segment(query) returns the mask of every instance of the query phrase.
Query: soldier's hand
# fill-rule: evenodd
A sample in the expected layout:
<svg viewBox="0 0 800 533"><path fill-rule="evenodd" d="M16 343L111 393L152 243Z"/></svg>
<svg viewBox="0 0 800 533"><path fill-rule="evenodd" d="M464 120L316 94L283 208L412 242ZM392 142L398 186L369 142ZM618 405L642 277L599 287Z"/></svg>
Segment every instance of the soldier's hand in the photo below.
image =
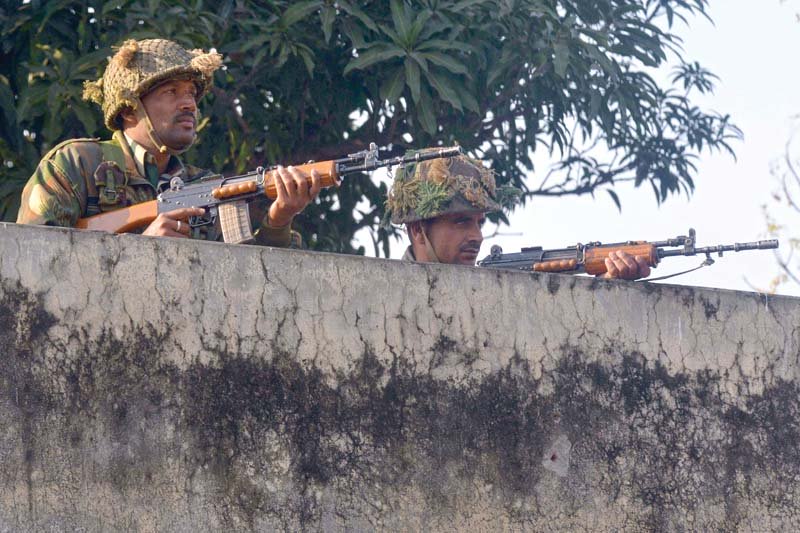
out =
<svg viewBox="0 0 800 533"><path fill-rule="evenodd" d="M277 196L271 205L269 211L269 224L274 227L282 227L290 223L295 215L300 212L315 199L321 189L321 177L316 170L312 170L310 175L294 167L290 166L286 168L280 167L273 173L277 192Z"/></svg>
<svg viewBox="0 0 800 533"><path fill-rule="evenodd" d="M182 208L159 214L155 220L147 227L143 234L149 236L162 236L188 238L191 230L188 220L190 216L198 216L203 215L204 209L191 207L189 208Z"/></svg>
<svg viewBox="0 0 800 533"><path fill-rule="evenodd" d="M607 279L618 279L633 280L646 277L650 275L650 267L642 256L632 256L622 250L611 252L605 262L607 272L599 277Z"/></svg>

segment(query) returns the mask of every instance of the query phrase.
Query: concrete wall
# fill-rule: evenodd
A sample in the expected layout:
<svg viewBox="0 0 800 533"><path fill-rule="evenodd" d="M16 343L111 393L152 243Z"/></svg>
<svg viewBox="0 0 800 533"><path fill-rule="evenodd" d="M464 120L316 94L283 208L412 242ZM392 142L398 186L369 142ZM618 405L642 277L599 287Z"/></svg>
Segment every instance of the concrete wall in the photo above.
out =
<svg viewBox="0 0 800 533"><path fill-rule="evenodd" d="M512 530L565 531L800 530L800 419L798 415L800 300L747 293L428 265L325 254L0 224L0 526L0 530L160 531L309 529L314 530Z"/></svg>

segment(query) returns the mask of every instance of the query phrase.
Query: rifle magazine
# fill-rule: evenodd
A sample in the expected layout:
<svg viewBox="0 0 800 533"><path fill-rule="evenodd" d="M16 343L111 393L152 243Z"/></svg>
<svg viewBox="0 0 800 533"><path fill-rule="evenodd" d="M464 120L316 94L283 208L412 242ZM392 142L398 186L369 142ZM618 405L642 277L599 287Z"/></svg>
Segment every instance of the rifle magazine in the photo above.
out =
<svg viewBox="0 0 800 533"><path fill-rule="evenodd" d="M222 230L223 238L225 243L242 244L252 242L254 239L252 232L248 202L243 200L220 204L218 207L220 225Z"/></svg>

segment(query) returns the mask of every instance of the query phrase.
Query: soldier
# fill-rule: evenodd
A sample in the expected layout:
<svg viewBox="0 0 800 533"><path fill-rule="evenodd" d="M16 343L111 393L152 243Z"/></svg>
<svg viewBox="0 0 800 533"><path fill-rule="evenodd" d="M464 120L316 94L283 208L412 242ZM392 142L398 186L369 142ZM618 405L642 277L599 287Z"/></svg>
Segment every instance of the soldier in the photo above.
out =
<svg viewBox="0 0 800 533"><path fill-rule="evenodd" d="M159 191L175 176L189 182L210 173L182 163L179 156L192 145L196 137L197 103L211 86L213 74L222 64L221 55L197 50L189 51L172 41L161 39L127 40L112 58L101 79L85 83L84 98L95 102L102 107L105 124L113 133L112 140L74 139L59 144L44 157L24 189L17 223L73 227L80 218L154 199ZM255 243L274 246L296 245L300 237L290 230L292 218L314 199L320 190L320 177L315 171L311 176L290 167L278 170L276 182L278 195L255 233ZM184 208L160 214L144 231L143 235L181 237L190 236L189 217L203 214L200 208ZM205 238L216 239L217 230L205 230Z"/></svg>
<svg viewBox="0 0 800 533"><path fill-rule="evenodd" d="M394 224L405 224L410 243L403 257L404 260L452 264L475 265L483 239L482 230L486 213L500 211L504 205L512 203L517 191L510 187L497 187L492 173L478 161L464 156L448 159L435 159L405 166L397 170L387 202L387 215ZM606 260L607 272L602 278L636 279L648 276L651 269L643 259L621 252Z"/></svg>

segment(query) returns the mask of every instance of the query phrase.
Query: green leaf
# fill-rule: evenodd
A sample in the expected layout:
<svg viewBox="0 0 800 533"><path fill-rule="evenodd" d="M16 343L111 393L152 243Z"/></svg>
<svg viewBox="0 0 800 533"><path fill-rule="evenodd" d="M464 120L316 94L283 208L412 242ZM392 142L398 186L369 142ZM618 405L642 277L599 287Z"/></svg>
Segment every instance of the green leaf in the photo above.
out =
<svg viewBox="0 0 800 533"><path fill-rule="evenodd" d="M313 56L311 51L304 47L299 50L298 53L303 61L306 67L309 76L313 77L314 68L315 64L313 60Z"/></svg>
<svg viewBox="0 0 800 533"><path fill-rule="evenodd" d="M374 48L364 52L356 58L350 61L346 66L343 72L346 75L351 71L356 69L361 70L365 69L377 63L383 62L387 60L399 57L404 56L405 52L396 48L382 49L374 49Z"/></svg>
<svg viewBox="0 0 800 533"><path fill-rule="evenodd" d="M411 90L413 102L417 103L420 98L420 90L421 86L420 81L420 72L418 64L411 58L407 58L404 63L406 75L406 83Z"/></svg>
<svg viewBox="0 0 800 533"><path fill-rule="evenodd" d="M455 83L453 87L464 107L475 113L480 113L480 107L472 89L461 83Z"/></svg>
<svg viewBox="0 0 800 533"><path fill-rule="evenodd" d="M265 33L259 33L253 36L244 42L239 46L237 51L245 52L255 48L258 49L262 48L268 40L272 39L272 42L276 44L277 40L272 38L272 34L264 32ZM274 50L269 53L274 54Z"/></svg>
<svg viewBox="0 0 800 533"><path fill-rule="evenodd" d="M17 121L16 116L16 110L14 104L14 96L11 90L9 80L4 76L0 74L0 107L2 107L3 113L6 119L9 124L16 124Z"/></svg>
<svg viewBox="0 0 800 533"><path fill-rule="evenodd" d="M311 13L319 9L322 4L322 2L318 0L311 0L313 1L299 2L294 2L286 10L281 18L281 24L286 28L307 17Z"/></svg>
<svg viewBox="0 0 800 533"><path fill-rule="evenodd" d="M408 45L410 44L410 35L411 23L409 15L408 17L407 7L402 0L391 0L390 5L393 25L396 32L403 44Z"/></svg>
<svg viewBox="0 0 800 533"><path fill-rule="evenodd" d="M377 25L383 33L391 39L392 43L399 48L406 50L409 48L403 38L391 27L381 24Z"/></svg>
<svg viewBox="0 0 800 533"><path fill-rule="evenodd" d="M323 29L323 33L325 42L329 44L332 33L333 27L336 17L336 10L331 6L327 5L322 8L320 13L320 17Z"/></svg>
<svg viewBox="0 0 800 533"><path fill-rule="evenodd" d="M349 39L353 48L358 49L365 48L367 44L361 27L351 19L346 19L342 24L342 31Z"/></svg>
<svg viewBox="0 0 800 533"><path fill-rule="evenodd" d="M456 13L462 13L471 7L478 5L484 4L492 6L493 2L485 0L464 0L459 2L452 6L452 11Z"/></svg>
<svg viewBox="0 0 800 533"><path fill-rule="evenodd" d="M392 76L386 78L380 88L380 96L382 100L387 101L392 104L399 99L405 85L405 72L403 68L397 68Z"/></svg>
<svg viewBox="0 0 800 533"><path fill-rule="evenodd" d="M418 46L417 50L425 51L430 50L438 51L447 50L451 50L463 53L472 53L474 54L478 52L476 48L464 42L456 41L450 41L439 39L426 40L426 41Z"/></svg>
<svg viewBox="0 0 800 533"><path fill-rule="evenodd" d="M429 9L424 9L419 12L409 29L407 37L410 46L414 46L416 45L426 26L430 21L431 13ZM425 35L430 35L437 32L433 27L429 27L427 31L425 31Z"/></svg>
<svg viewBox="0 0 800 533"><path fill-rule="evenodd" d="M285 64L289 57L291 52L290 47L286 45L281 45L279 55L278 53L278 58L275 65L278 69Z"/></svg>
<svg viewBox="0 0 800 533"><path fill-rule="evenodd" d="M95 71L99 65L103 65L106 58L113 55L113 51L107 48L102 49L81 56L76 62L73 67L75 73L80 73L88 71Z"/></svg>
<svg viewBox="0 0 800 533"><path fill-rule="evenodd" d="M621 204L618 196L614 191L610 189L606 189L609 194L614 202L620 213L621 213Z"/></svg>
<svg viewBox="0 0 800 533"><path fill-rule="evenodd" d="M437 132L438 127L431 100L427 93L423 93L419 99L417 110L417 117L425 132L432 136L434 136Z"/></svg>
<svg viewBox="0 0 800 533"><path fill-rule="evenodd" d="M445 68L455 74L468 74L466 66L457 60L447 55L436 52L426 52L424 53L419 53L419 55L432 63Z"/></svg>
<svg viewBox="0 0 800 533"><path fill-rule="evenodd" d="M428 67L427 60L420 54L416 52L411 52L409 55L418 65L420 67L421 71L427 73L428 71Z"/></svg>
<svg viewBox="0 0 800 533"><path fill-rule="evenodd" d="M339 7L348 14L356 18L369 29L375 32L378 32L378 28L375 22L358 7L358 5L345 0L339 0L338 3Z"/></svg>
<svg viewBox="0 0 800 533"><path fill-rule="evenodd" d="M457 110L463 113L463 109L461 101L457 94L447 79L444 75L436 75L433 73L429 73L426 75L427 79L434 88L441 98L447 102Z"/></svg>
<svg viewBox="0 0 800 533"><path fill-rule="evenodd" d="M17 117L20 122L29 120L35 117L41 116L44 112L45 104L47 100L46 96L49 89L48 85L42 83L30 86L24 90L19 97L17 109Z"/></svg>
<svg viewBox="0 0 800 533"><path fill-rule="evenodd" d="M92 135L98 128L98 124L96 114L82 105L72 105L71 108L83 126L86 133L86 135Z"/></svg>
<svg viewBox="0 0 800 533"><path fill-rule="evenodd" d="M564 78L569 62L569 47L564 41L559 41L554 44L554 65L555 73L560 77Z"/></svg>

